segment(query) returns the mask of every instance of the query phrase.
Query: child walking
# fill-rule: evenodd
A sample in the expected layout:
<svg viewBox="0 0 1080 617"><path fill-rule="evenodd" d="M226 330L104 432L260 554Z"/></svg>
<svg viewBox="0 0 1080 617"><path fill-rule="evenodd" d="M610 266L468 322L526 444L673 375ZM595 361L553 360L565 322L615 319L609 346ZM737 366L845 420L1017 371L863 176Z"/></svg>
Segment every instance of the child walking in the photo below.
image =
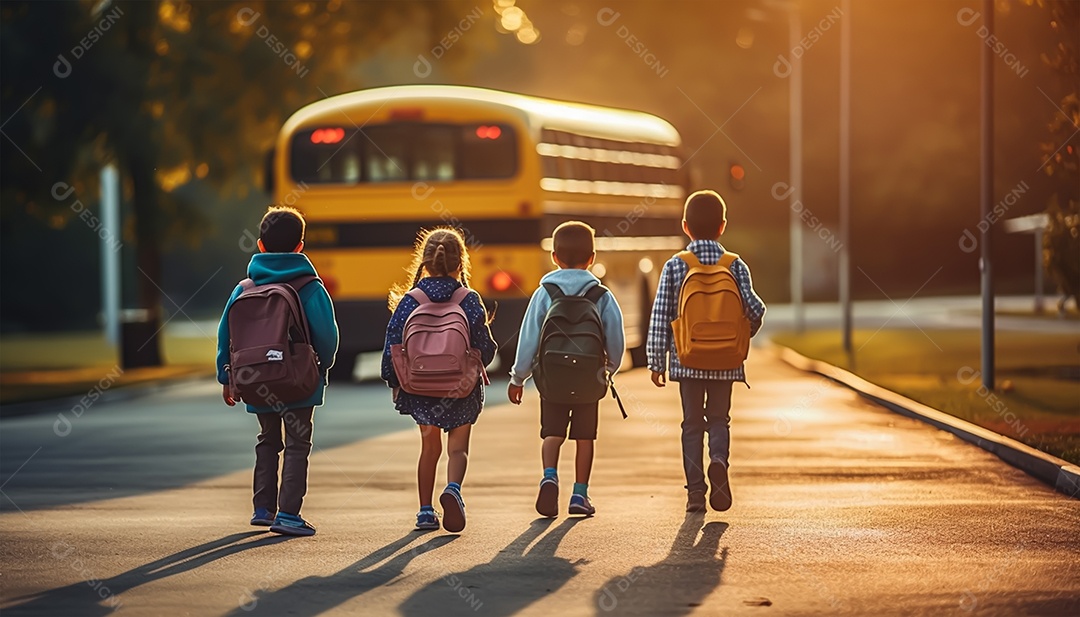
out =
<svg viewBox="0 0 1080 617"><path fill-rule="evenodd" d="M389 305L393 315L387 327L381 375L391 389L395 406L399 413L412 416L420 429L421 445L417 474L420 509L416 518L416 529L439 529L439 517L432 504L436 470L443 448L440 430L447 432L448 482L439 500L443 510L443 527L450 532L460 532L466 525L465 506L460 489L466 472L471 427L476 422L484 404L484 381L479 379L484 367L493 360L497 350L488 326L490 319L478 293L469 289L470 263L464 239L456 229L438 228L423 233L417 243L410 272L415 272L410 286L397 286L390 292ZM421 394L429 391L421 379L402 373L421 366L423 361L406 364L401 360L409 353L423 353L428 346L418 343L405 349L403 342L407 330L422 328L409 324L409 318L424 303L450 303L464 313L468 332L468 353L477 360L465 369L459 381L463 384L476 380L476 385L435 396Z"/></svg>
<svg viewBox="0 0 1080 617"><path fill-rule="evenodd" d="M305 222L298 210L287 207L271 206L260 222L259 253L252 256L247 271L249 277L234 289L224 310L219 326L216 364L218 381L223 385L223 399L227 405L234 406L241 391L248 412L256 415L260 425L257 442L253 482L254 513L250 525L268 526L272 532L288 535L312 536L317 530L299 515L307 488L308 458L312 447L313 409L323 404L327 372L333 365L338 346L338 331L332 301L311 263L303 253ZM275 336L288 340L291 332L284 332L288 317L275 313L269 304L255 304L255 310L263 320L247 319L244 304L263 301L258 297L248 298L247 290L258 291L277 284L285 284L295 289L294 297L298 297L308 333L304 340L314 352L314 358L307 356L310 380L304 390L311 394L296 400L295 390L284 386L281 380L256 382L262 372L268 378L278 374L269 367L283 362L285 354L302 346L286 341L274 351L267 351L267 346L255 347L255 358L249 353L251 345L272 341ZM253 360L264 364L236 366L236 360L249 363ZM234 327L230 329L230 310L241 308L232 320ZM284 453L279 483L279 456L283 449ZM267 324L277 324L282 330L277 332ZM303 331L305 324L295 323Z"/></svg>
<svg viewBox="0 0 1080 617"><path fill-rule="evenodd" d="M605 372L608 379L617 371L623 355L625 343L622 314L616 299L589 270L595 259L594 229L582 222L567 221L554 230L552 259L558 269L545 275L530 300L521 327L515 362L511 370L507 396L514 405L522 402L524 382L541 368L541 349L546 323L554 318L552 304L566 297L584 297L594 304L599 320L595 337L603 340L603 347L596 350L598 363L597 367L585 367L587 346L572 342L566 357L579 355L583 368L558 375L561 382L574 382L574 372L588 383L573 385L573 389L592 389L594 393L579 402L571 403L548 400L541 388L541 426L543 474L536 503L537 513L552 518L558 514L559 484L557 470L561 446L566 440L569 425L569 438L575 441L575 482L568 510L570 514L592 515L596 512L588 494L598 421L598 402L606 392ZM569 328L553 327L552 336L564 335Z"/></svg>
<svg viewBox="0 0 1080 617"><path fill-rule="evenodd" d="M675 255L663 266L652 312L647 342L647 360L653 383L664 388L667 378L679 382L683 414L682 429L682 453L688 493L686 512L701 512L705 510L706 480L702 466L704 434L708 433L709 454L708 479L711 486L709 503L715 511L730 509L732 498L728 477L730 438L730 408L733 381L746 382L743 360L751 337L760 329L766 308L754 290L749 267L737 255L728 252L718 241L726 228L726 205L720 195L713 191L703 190L691 194L685 202L682 228L691 240L685 251ZM672 323L680 318L693 319L692 315L679 315L681 301L684 307L691 306L680 292L692 269L701 270L701 265L726 267L727 273L712 268L712 278L703 278L700 284L711 288L713 298L721 297L720 286L728 282L730 289L737 288L741 306L737 308L733 325L722 322L723 308L717 308L711 314L716 321L702 325L698 331L706 332L709 327L729 328L745 335L744 349L735 356L723 344L736 337L718 337L726 342L694 355L689 348L695 343L683 339L685 349L678 349Z"/></svg>

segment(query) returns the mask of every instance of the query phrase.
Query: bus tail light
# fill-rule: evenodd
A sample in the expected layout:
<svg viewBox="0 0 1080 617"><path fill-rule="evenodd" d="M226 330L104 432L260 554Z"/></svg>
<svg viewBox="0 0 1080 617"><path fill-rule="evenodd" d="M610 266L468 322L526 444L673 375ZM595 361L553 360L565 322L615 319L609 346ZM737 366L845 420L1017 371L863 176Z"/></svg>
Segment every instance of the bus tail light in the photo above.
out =
<svg viewBox="0 0 1080 617"><path fill-rule="evenodd" d="M488 281L488 285L491 290L498 292L506 292L515 286L517 277L503 270L499 270L489 277Z"/></svg>
<svg viewBox="0 0 1080 617"><path fill-rule="evenodd" d="M338 281L332 276L324 275L320 275L320 276L327 291L330 296L335 296L338 290Z"/></svg>

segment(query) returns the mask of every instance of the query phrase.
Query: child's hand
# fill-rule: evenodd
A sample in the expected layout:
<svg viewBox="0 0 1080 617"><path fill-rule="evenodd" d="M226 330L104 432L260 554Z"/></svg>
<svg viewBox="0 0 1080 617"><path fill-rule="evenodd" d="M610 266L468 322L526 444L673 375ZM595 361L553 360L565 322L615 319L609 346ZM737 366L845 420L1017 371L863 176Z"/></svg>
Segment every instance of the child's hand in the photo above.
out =
<svg viewBox="0 0 1080 617"><path fill-rule="evenodd" d="M223 390L222 394L223 398L225 404L231 407L236 405L236 400L232 397L229 385L223 385Z"/></svg>
<svg viewBox="0 0 1080 617"><path fill-rule="evenodd" d="M396 403L397 400L399 395L400 390L401 389L396 387L392 389L392 402Z"/></svg>
<svg viewBox="0 0 1080 617"><path fill-rule="evenodd" d="M663 372L651 371L651 377L653 384L657 387L665 387L666 383L666 374Z"/></svg>
<svg viewBox="0 0 1080 617"><path fill-rule="evenodd" d="M507 394L510 402L516 405L520 405L523 397L523 386L519 385L509 384Z"/></svg>

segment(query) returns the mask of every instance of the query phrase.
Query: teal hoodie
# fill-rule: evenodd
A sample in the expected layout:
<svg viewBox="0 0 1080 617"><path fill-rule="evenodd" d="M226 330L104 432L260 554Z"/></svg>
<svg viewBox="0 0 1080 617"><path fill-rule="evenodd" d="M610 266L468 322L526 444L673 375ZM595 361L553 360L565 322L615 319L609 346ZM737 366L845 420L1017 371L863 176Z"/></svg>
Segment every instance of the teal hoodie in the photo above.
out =
<svg viewBox="0 0 1080 617"><path fill-rule="evenodd" d="M555 283L566 295L583 295L589 288L600 284L600 280L587 270L575 269L560 269L548 273L541 278L540 285L531 298L521 325L515 361L510 373L511 384L522 385L532 374L537 361L540 331L551 302L548 292L542 285L546 283ZM625 338L621 310L613 294L609 292L602 297L597 304L604 330L609 373L613 376L621 363L625 348Z"/></svg>
<svg viewBox="0 0 1080 617"><path fill-rule="evenodd" d="M332 301L321 280L303 286L299 294L310 328L313 347L320 361L321 382L315 393L306 400L290 404L288 408L300 408L323 405L324 393L327 382L327 372L333 365L338 348L339 336ZM258 253L252 256L247 272L249 276L257 285L284 282L306 275L318 275L307 256L302 253ZM228 376L224 368L229 360L229 344L230 336L227 316L230 307L243 290L239 283L232 293L225 307L218 329L218 343L216 363L218 382L224 385L228 383ZM271 412L276 410L247 405L247 411L251 413Z"/></svg>

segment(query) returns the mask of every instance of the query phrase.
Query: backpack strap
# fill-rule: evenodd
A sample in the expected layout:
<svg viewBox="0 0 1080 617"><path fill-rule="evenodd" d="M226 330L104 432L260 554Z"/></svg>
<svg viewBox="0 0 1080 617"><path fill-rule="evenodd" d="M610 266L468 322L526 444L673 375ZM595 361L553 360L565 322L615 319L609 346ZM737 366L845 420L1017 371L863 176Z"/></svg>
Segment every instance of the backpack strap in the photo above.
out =
<svg viewBox="0 0 1080 617"><path fill-rule="evenodd" d="M726 268L730 269L733 263L738 259L739 259L739 255L733 252L725 251L721 256L717 264Z"/></svg>
<svg viewBox="0 0 1080 617"><path fill-rule="evenodd" d="M461 304L467 297L472 290L468 287L462 286L455 290L448 302L455 304Z"/></svg>
<svg viewBox="0 0 1080 617"><path fill-rule="evenodd" d="M595 304L597 304L609 291L610 290L601 284L599 284L590 288L583 296Z"/></svg>
<svg viewBox="0 0 1080 617"><path fill-rule="evenodd" d="M415 287L406 293L405 295L410 296L420 304L424 304L432 302L428 295L423 290L418 287Z"/></svg>
<svg viewBox="0 0 1080 617"><path fill-rule="evenodd" d="M316 280L320 280L318 276L314 275L303 275L286 282L298 292L308 284Z"/></svg>
<svg viewBox="0 0 1080 617"><path fill-rule="evenodd" d="M238 282L244 292L245 291L252 289L257 286L251 278L246 278Z"/></svg>
<svg viewBox="0 0 1080 617"><path fill-rule="evenodd" d="M695 254L688 250L684 250L676 254L676 258L677 257L683 261L691 268L696 267L701 265L700 261Z"/></svg>
<svg viewBox="0 0 1080 617"><path fill-rule="evenodd" d="M557 284L551 283L543 283L542 285L549 295L550 299L553 301L562 298L566 295Z"/></svg>

